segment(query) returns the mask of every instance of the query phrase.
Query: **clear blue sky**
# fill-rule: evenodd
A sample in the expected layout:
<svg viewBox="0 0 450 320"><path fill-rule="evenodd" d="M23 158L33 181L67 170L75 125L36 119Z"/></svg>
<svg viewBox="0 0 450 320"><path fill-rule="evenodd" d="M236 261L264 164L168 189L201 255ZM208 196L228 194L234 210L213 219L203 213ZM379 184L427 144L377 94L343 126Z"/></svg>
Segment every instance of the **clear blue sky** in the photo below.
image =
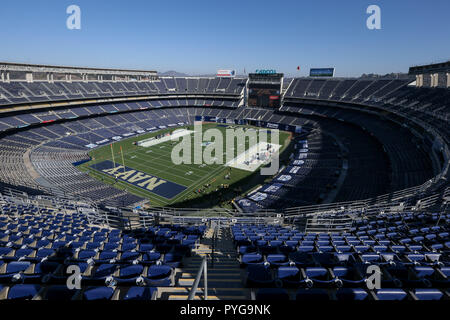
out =
<svg viewBox="0 0 450 320"><path fill-rule="evenodd" d="M0 61L97 67L111 67L149 69L161 72L172 70L193 74L215 73L219 68L234 68L241 74L245 68L247 72L263 68L275 69L288 75L305 76L311 67L336 67L336 76L357 76L364 73L406 72L411 65L422 64L450 59L450 0L307 0L208 0L175 1L171 0L107 0L29 0L2 0L0 10ZM366 25L366 7L375 3L381 7L381 30L367 30ZM67 30L66 25L66 8L73 3L81 7L81 30ZM295 70L298 64L302 69L300 73Z"/></svg>

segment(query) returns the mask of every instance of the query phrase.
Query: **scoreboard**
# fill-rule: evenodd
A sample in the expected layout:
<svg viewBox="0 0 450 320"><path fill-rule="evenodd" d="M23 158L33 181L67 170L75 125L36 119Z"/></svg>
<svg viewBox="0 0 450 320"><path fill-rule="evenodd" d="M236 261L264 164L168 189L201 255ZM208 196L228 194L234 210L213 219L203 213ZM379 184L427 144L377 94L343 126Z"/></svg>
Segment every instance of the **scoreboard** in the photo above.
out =
<svg viewBox="0 0 450 320"><path fill-rule="evenodd" d="M310 77L333 77L335 72L335 69L333 68L311 68L310 71Z"/></svg>
<svg viewBox="0 0 450 320"><path fill-rule="evenodd" d="M249 73L248 90L248 96L247 105L251 107L262 107L279 108L281 104L281 91L283 78L283 74L279 73L263 73L260 72L256 73Z"/></svg>

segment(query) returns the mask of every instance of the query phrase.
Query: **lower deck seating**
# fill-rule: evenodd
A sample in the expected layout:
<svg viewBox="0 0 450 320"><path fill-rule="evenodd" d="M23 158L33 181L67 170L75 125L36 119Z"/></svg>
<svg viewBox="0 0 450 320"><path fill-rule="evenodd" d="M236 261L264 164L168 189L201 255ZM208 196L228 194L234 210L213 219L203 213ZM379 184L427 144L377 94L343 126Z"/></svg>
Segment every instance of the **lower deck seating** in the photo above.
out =
<svg viewBox="0 0 450 320"><path fill-rule="evenodd" d="M239 254L241 267L245 269L245 276L243 280L247 287L255 289L257 299L265 300L276 299L321 300L433 300L450 299L450 214L428 213L415 213L382 215L369 219L357 220L350 232L330 234L306 234L293 227L262 225L235 225L231 227L235 246ZM373 265L378 266L382 272L380 289L368 289L366 282L371 273L367 273L367 267Z"/></svg>
<svg viewBox="0 0 450 320"><path fill-rule="evenodd" d="M175 275L177 269L183 265L183 259L190 255L192 249L203 236L207 226L156 225L130 231L100 227L89 224L85 216L79 213L64 213L54 210L53 212L34 214L25 213L14 217L6 215L0 216L0 299L23 300L35 299L56 300L148 300L156 298L157 288L175 286L177 282ZM68 277L73 272L72 267L80 271L81 289L70 290L67 286Z"/></svg>

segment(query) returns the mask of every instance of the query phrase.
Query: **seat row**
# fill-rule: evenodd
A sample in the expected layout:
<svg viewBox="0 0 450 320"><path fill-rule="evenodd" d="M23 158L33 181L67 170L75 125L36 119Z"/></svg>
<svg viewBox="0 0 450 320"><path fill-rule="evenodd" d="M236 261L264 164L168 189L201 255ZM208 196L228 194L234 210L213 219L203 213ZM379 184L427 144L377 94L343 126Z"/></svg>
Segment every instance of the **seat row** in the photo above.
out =
<svg viewBox="0 0 450 320"><path fill-rule="evenodd" d="M370 291L359 288L342 288L333 290L319 289L307 289L303 288L299 289L293 294L282 288L261 288L256 294L256 300L265 301L288 300L294 299L300 301L326 301L330 300L347 301L351 300L356 301L377 300L392 301L419 300L449 300L450 295L448 291L435 289L421 289L407 290L391 288L381 289Z"/></svg>

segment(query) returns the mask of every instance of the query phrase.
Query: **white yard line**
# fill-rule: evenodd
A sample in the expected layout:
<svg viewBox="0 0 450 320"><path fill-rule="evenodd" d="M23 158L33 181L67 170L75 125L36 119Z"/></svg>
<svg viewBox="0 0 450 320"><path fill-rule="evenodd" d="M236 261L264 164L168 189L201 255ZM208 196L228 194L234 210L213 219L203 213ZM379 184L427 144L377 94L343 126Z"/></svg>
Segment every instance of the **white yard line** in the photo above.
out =
<svg viewBox="0 0 450 320"><path fill-rule="evenodd" d="M148 139L142 140L137 142L138 146L145 147L145 148L157 145L166 142L170 141L177 138L192 134L194 131L190 130L182 129L178 130L175 130L172 135L167 135L161 138L157 139L154 137Z"/></svg>
<svg viewBox="0 0 450 320"><path fill-rule="evenodd" d="M260 142L253 146L230 161L225 164L225 166L236 168L247 171L253 172L257 170L260 166L270 162L272 157L273 153L277 153L281 146L282 145L264 142ZM270 145L272 153L267 151L267 145ZM257 155L259 153L260 158L258 161Z"/></svg>
<svg viewBox="0 0 450 320"><path fill-rule="evenodd" d="M144 165L152 170L157 177L162 173L186 182L191 182L186 185L187 189L182 192L169 201L156 195L160 202L172 203L182 199L187 199L190 195L194 187L199 187L226 167L232 167L248 171L255 172L262 164L270 162L270 153L268 158L257 160L255 155L259 152L261 154L266 153L268 143L271 147L272 152L277 152L282 147L277 144L262 142L257 144L239 155L224 165L220 165L216 168L212 165L207 165L203 167L190 165L192 167L182 167L165 165L165 159L172 159L165 149L160 151L155 148L145 151L141 149L135 149L124 154L129 159L125 159L128 163ZM181 137L193 133L194 131L182 129L169 136L166 136L159 139L153 139L143 143L141 147L149 147L164 143L168 143L174 138ZM185 176L187 171L193 171L193 174L188 177ZM153 163L158 163L158 169L152 166ZM247 164L244 162L247 160L251 161ZM197 179L192 180L193 176ZM166 144L161 147L167 147Z"/></svg>
<svg viewBox="0 0 450 320"><path fill-rule="evenodd" d="M138 154L138 157L143 158L144 158L145 165L146 163L149 167L154 168L148 163L154 162L158 160L163 159L171 160L171 157L165 153L154 152L153 154L159 156L151 156L147 154L141 154L143 153ZM184 174L185 172L194 170L196 171L200 171L198 172L207 174L206 173L210 172L210 170L201 168L185 167L183 170L181 167L173 165L164 165L162 161L158 165L170 170L174 170L175 171L180 172L180 174ZM131 154L135 155L135 153L141 151L139 150L135 150L125 154L127 155ZM157 169L159 173L165 170ZM184 170L188 170L186 171L182 171ZM150 161L145 161L148 160Z"/></svg>
<svg viewBox="0 0 450 320"><path fill-rule="evenodd" d="M178 198L184 196L183 200L186 200L189 195L190 195L189 191L192 191L194 187L199 187L205 183L202 183L208 180L219 172L224 169L222 166L220 166L214 170L209 174L200 178L196 184L194 185L189 186L189 187L174 198L173 201L178 201Z"/></svg>
<svg viewBox="0 0 450 320"><path fill-rule="evenodd" d="M191 183L196 182L196 180L194 180L187 178L186 177L171 173L169 173L163 170L156 170L155 168L156 173L154 173L152 172L151 174L156 176L161 179L166 179L159 176L160 171L161 172L164 172L165 174L166 175L179 178L180 179L185 180ZM137 164L142 164L137 161L130 160L128 161ZM178 183L174 181L173 181L171 182ZM189 186L183 185L187 187ZM148 164L147 166L149 167ZM153 169L152 167L151 169Z"/></svg>
<svg viewBox="0 0 450 320"><path fill-rule="evenodd" d="M210 169L188 168L184 168L188 171L183 170L185 169L178 168L175 166L167 166L161 163L157 166L166 168L176 172L175 174L169 173L166 170L153 167L150 163L154 162L160 159L167 158L171 158L164 153L155 152L154 154L160 156L148 156L150 155L140 153L138 156L148 158L149 162L144 160L145 165L151 169L153 174L157 176L161 173L169 174L170 176L179 178L185 181L191 182L185 187L191 188L198 183L198 179L193 180L185 176L185 172L196 170L195 174L190 177L198 177L202 180L206 173L212 172ZM132 151L125 153L125 156L129 156L131 154L133 155L142 150L136 149ZM137 164L142 164L135 160L125 159L129 162Z"/></svg>
<svg viewBox="0 0 450 320"><path fill-rule="evenodd" d="M211 171L209 169L201 168L200 169L199 164L197 168L193 167L196 164L189 164L173 165L169 165L167 166L163 164L159 164L159 165L171 170L177 170L175 171L183 170L182 168L185 166L190 166L183 168L189 171L195 170L206 174L207 173ZM167 161L171 161L171 156L164 154L158 157L150 157L146 154L140 154L143 158L151 160L151 161L163 159L167 159Z"/></svg>

